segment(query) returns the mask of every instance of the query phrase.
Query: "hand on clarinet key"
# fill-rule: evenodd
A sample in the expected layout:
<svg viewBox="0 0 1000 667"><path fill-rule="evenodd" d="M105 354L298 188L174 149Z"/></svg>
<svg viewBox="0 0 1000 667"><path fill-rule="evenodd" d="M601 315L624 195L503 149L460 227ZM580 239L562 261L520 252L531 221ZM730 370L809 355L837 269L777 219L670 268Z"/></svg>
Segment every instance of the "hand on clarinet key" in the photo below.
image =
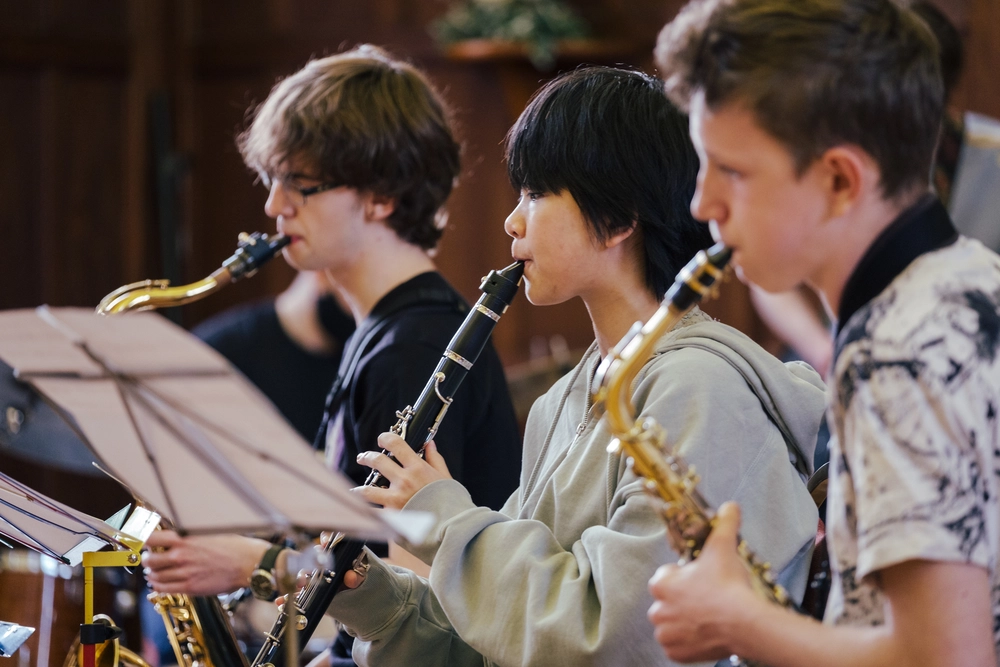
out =
<svg viewBox="0 0 1000 667"><path fill-rule="evenodd" d="M725 659L733 653L727 635L734 613L743 613L758 603L768 604L751 589L748 573L737 555L740 510L737 504L728 502L719 509L715 525L698 557L685 565L669 564L660 566L648 584L655 600L647 615L654 628L654 635L670 659L680 662L693 662Z"/></svg>
<svg viewBox="0 0 1000 667"><path fill-rule="evenodd" d="M355 489L370 502L387 508L400 509L422 488L435 481L452 478L443 457L439 454L433 441L428 441L422 458L400 437L390 432L380 434L378 441L379 446L394 457L396 461L385 454L373 451L362 452L357 458L358 463L372 468L377 471L391 483L388 489L373 486L366 486Z"/></svg>
<svg viewBox="0 0 1000 667"><path fill-rule="evenodd" d="M347 589L355 589L363 583L368 570L367 559L364 552L354 562L352 568L345 573L343 587ZM299 569L296 575L295 584L295 597L299 596L303 589L307 587L315 574L315 570L305 569ZM274 602L280 609L287 603L289 594L277 596ZM333 537L333 533L321 533L320 544L324 546Z"/></svg>

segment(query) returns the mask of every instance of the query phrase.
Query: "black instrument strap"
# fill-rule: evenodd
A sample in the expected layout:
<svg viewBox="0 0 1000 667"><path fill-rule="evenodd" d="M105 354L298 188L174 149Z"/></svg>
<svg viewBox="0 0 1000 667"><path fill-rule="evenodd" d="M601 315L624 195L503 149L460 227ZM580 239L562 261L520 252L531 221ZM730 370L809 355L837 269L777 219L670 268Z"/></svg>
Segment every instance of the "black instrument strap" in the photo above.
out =
<svg viewBox="0 0 1000 667"><path fill-rule="evenodd" d="M332 406L340 404L343 395L355 374L357 367L384 330L400 316L435 310L454 310L460 313L468 312L468 305L452 291L439 288L421 288L401 295L387 304L380 303L350 339L350 344L344 351L337 376L326 399L323 418L314 442L314 449L321 450L325 447L329 422L332 417Z"/></svg>

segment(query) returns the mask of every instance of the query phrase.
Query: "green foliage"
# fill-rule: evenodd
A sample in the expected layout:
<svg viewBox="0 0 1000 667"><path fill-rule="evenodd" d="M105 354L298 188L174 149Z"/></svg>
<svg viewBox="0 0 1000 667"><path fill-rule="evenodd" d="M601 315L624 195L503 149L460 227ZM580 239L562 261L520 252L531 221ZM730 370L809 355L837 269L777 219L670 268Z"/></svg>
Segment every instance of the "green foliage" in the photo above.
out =
<svg viewBox="0 0 1000 667"><path fill-rule="evenodd" d="M589 28L580 17L560 0L462 0L452 6L444 16L432 24L431 32L440 43L447 44L470 39L496 39L523 43L527 46L530 59L537 68L546 69L552 66L554 59L554 51L558 40L588 37Z"/></svg>

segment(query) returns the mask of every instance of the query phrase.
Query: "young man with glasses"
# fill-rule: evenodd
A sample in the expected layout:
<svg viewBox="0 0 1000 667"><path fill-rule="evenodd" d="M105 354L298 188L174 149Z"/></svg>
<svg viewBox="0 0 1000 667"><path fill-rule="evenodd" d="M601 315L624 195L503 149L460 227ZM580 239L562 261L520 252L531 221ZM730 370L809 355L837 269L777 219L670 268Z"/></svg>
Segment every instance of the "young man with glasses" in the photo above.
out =
<svg viewBox="0 0 1000 667"><path fill-rule="evenodd" d="M367 46L315 61L276 85L238 141L244 160L270 191L264 210L293 241L282 252L296 269L324 271L358 324L357 332L346 343L340 368L317 439L329 463L361 485L369 472L355 461L359 452L378 448L377 435L396 423L396 412L416 400L469 307L437 271L429 255L442 235L444 216L441 209L459 173L459 146L454 138L443 101L420 71L375 47ZM465 380L427 455L433 459L443 457L479 504L499 508L518 484L521 456L518 429L499 358L489 345ZM214 595L246 586L253 572L280 570L285 559L268 542L235 536L184 538L163 530L148 543L154 550L145 559L148 580L156 591Z"/></svg>

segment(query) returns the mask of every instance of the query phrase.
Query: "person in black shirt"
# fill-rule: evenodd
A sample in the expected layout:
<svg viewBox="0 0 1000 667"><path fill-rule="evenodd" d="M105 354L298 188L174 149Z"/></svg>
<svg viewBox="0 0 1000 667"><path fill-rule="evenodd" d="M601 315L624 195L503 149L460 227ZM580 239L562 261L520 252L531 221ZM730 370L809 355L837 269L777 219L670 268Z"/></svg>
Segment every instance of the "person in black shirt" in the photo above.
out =
<svg viewBox="0 0 1000 667"><path fill-rule="evenodd" d="M344 343L355 330L354 318L343 311L330 291L331 287L324 274L317 272L300 272L289 286L278 297L235 306L204 321L192 329L193 333L224 356L271 401L307 442L312 442L323 417L325 399L336 376Z"/></svg>
<svg viewBox="0 0 1000 667"><path fill-rule="evenodd" d="M459 150L442 100L421 72L376 47L366 45L347 52L313 61L276 85L238 141L244 160L270 191L264 211L276 221L278 231L293 239L282 254L298 270L324 271L358 328L347 342L317 442L326 448L327 460L360 484L368 473L353 460L360 451L379 448L375 437L396 422L395 412L416 400L468 307L437 272L430 256L443 232L442 207L459 173ZM427 456L442 456L480 503L498 508L519 483L520 436L497 353L488 345L460 389ZM144 559L148 581L157 592L205 595L227 592L245 585L267 555L267 570L283 572L288 552L276 554L266 540L230 535L182 538L169 531L160 531L146 543L152 550Z"/></svg>

